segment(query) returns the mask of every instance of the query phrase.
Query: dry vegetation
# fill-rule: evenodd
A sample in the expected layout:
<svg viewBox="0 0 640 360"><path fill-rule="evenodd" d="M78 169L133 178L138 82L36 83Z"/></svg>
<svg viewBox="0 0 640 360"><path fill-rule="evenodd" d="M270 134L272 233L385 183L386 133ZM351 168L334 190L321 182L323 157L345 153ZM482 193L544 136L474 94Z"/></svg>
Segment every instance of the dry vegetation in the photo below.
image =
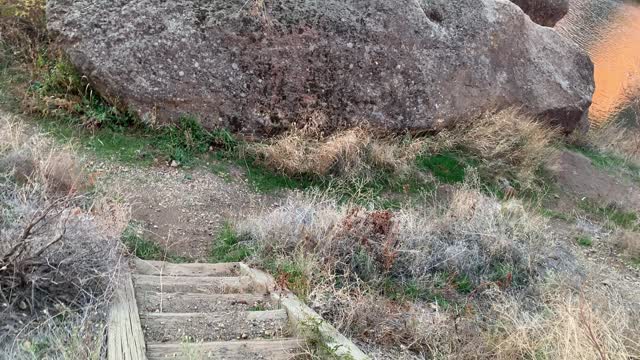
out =
<svg viewBox="0 0 640 360"><path fill-rule="evenodd" d="M124 226L96 216L91 205L94 200L84 192L92 185L81 163L70 148L61 148L42 135L30 135L23 122L2 113L0 117L0 298L2 305L0 316L0 343L3 358L14 359L46 358L53 359L88 359L101 357L104 332L105 308L109 301L119 271L120 253L117 238L104 235L103 228ZM111 202L111 206L122 206Z"/></svg>
<svg viewBox="0 0 640 360"><path fill-rule="evenodd" d="M588 284L600 275L568 254L565 245L558 244L546 220L530 212L516 200L503 203L479 192L474 183L457 187L450 199L435 199L435 206L391 212L370 210L336 203L322 196L299 195L277 210L244 221L236 226L239 232L250 235L260 249L254 261L279 275L279 281L306 298L309 303L342 331L369 345L409 349L426 358L453 358L626 359L640 355L638 344L638 289L612 288L603 293ZM618 296L625 298L612 306Z"/></svg>

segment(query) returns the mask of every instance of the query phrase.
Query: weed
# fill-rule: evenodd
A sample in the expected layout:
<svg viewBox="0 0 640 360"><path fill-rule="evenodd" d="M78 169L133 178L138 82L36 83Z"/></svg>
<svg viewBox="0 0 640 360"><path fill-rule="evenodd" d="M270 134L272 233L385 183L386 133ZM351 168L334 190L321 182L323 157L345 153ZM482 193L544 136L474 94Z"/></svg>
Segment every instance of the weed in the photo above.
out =
<svg viewBox="0 0 640 360"><path fill-rule="evenodd" d="M593 240L590 236L586 235L580 235L582 236L578 236L576 239L577 244L584 247L589 247L592 245L593 241Z"/></svg>
<svg viewBox="0 0 640 360"><path fill-rule="evenodd" d="M253 252L253 248L246 244L248 238L237 233L233 226L228 223L226 223L218 235L214 243L210 253L210 262L239 262L250 256Z"/></svg>
<svg viewBox="0 0 640 360"><path fill-rule="evenodd" d="M297 260L273 259L268 259L264 262L264 266L270 273L274 275L278 284L285 287L291 291L304 301L307 299L310 291L310 281L302 265Z"/></svg>
<svg viewBox="0 0 640 360"><path fill-rule="evenodd" d="M262 304L259 303L252 306L247 310L250 311L265 311L266 309L266 307Z"/></svg>

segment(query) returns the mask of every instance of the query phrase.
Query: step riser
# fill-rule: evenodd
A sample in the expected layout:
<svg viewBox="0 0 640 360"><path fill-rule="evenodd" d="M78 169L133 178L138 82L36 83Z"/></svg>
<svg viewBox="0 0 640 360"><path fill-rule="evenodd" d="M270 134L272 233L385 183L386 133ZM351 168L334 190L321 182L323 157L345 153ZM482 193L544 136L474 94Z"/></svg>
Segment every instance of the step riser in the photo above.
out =
<svg viewBox="0 0 640 360"><path fill-rule="evenodd" d="M203 312L207 313L218 312L258 310L270 310L277 309L277 304L274 305L270 297L250 294L228 294L214 295L191 293L160 293L153 291L137 291L136 295L138 306L141 312L146 313L154 313L158 312L169 313L186 313Z"/></svg>
<svg viewBox="0 0 640 360"><path fill-rule="evenodd" d="M146 338L148 343L161 342L180 342L186 339L196 339L200 341L224 341L240 339L254 339L280 337L287 335L288 324L286 311L282 310L272 311L240 312L222 312L210 314L199 313L181 314L141 314L141 319Z"/></svg>

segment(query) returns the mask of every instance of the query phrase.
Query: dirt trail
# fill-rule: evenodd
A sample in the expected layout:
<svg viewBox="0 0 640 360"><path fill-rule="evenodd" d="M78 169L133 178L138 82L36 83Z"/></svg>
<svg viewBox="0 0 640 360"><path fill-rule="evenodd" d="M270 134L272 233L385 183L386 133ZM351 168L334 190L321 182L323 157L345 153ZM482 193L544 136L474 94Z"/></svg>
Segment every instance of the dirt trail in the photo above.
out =
<svg viewBox="0 0 640 360"><path fill-rule="evenodd" d="M571 194L579 198L586 198L597 201L605 205L613 204L632 211L640 211L640 185L625 177L611 174L604 170L595 167L590 159L583 155L569 151L563 151L557 159L549 167L558 185L564 193Z"/></svg>
<svg viewBox="0 0 640 360"><path fill-rule="evenodd" d="M254 192L240 174L232 175L233 179L226 180L205 169L200 169L192 171L167 167L142 168L130 166L118 166L107 170L105 178L115 189L123 194L132 207L132 220L143 225L146 231L145 237L162 245L170 252L196 260L206 259L213 240L227 221L233 222L237 218L249 213L277 206L280 197L275 195L265 195Z"/></svg>

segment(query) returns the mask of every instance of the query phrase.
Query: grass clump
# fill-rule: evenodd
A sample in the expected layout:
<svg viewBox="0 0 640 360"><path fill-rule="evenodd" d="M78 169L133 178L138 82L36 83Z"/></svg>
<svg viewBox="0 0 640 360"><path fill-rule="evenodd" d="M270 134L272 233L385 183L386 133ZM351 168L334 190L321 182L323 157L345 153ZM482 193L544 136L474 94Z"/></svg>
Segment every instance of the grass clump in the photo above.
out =
<svg viewBox="0 0 640 360"><path fill-rule="evenodd" d="M590 236L584 235L580 235L582 236L578 236L576 239L577 244L584 247L588 247L592 246L593 240Z"/></svg>
<svg viewBox="0 0 640 360"><path fill-rule="evenodd" d="M130 225L130 226L126 228L121 237L121 240L127 248L131 254L143 260L162 261L166 261L176 263L185 263L189 262L189 259L171 253L161 246L154 242L146 239L141 235L141 231L135 226Z"/></svg>
<svg viewBox="0 0 640 360"><path fill-rule="evenodd" d="M554 144L558 137L558 131L517 109L506 109L498 111L491 111L451 129L438 134L429 145L431 153L436 153L448 160L449 166L460 168L462 164L471 165L476 168L482 179L493 187L506 185L497 183L501 179L507 180L517 191L538 190L544 185L545 179L541 178L541 170L546 161L556 154ZM453 160L457 153L459 166ZM459 179L461 175L456 175L455 179Z"/></svg>
<svg viewBox="0 0 640 360"><path fill-rule="evenodd" d="M238 262L242 261L248 257L253 253L253 248L248 245L246 239L240 234L236 230L233 226L228 223L226 223L215 240L210 253L210 262L216 263L219 262Z"/></svg>

